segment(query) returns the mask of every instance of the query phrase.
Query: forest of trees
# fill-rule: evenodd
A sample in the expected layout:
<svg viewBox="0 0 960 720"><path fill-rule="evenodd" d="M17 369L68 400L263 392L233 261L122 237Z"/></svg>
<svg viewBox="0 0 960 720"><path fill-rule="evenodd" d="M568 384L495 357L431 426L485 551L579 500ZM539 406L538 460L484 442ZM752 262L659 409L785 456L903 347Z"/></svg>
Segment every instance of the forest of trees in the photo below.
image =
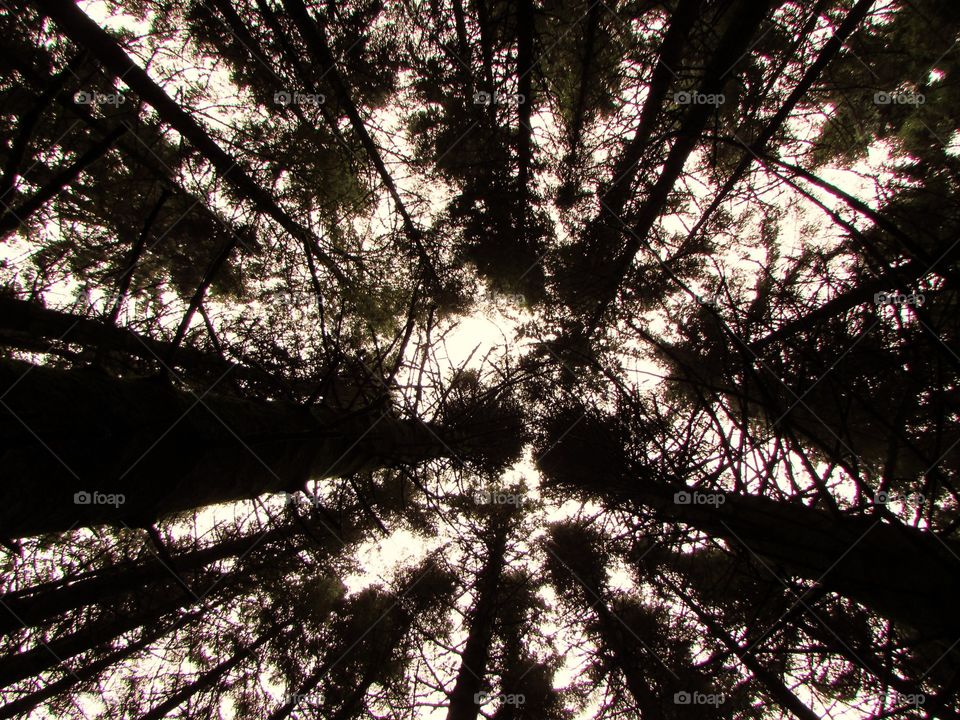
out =
<svg viewBox="0 0 960 720"><path fill-rule="evenodd" d="M953 0L201 0L3 0L0 16L0 718L594 720L960 718L960 2Z"/></svg>

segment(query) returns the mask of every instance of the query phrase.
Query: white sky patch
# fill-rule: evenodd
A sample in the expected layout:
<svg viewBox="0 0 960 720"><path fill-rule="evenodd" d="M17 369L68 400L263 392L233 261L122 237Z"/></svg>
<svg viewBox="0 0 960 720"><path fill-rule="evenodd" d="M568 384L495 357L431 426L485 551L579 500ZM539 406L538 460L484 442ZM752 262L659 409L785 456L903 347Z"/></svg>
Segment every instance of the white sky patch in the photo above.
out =
<svg viewBox="0 0 960 720"><path fill-rule="evenodd" d="M382 573L413 567L420 563L433 551L446 542L438 536L426 537L404 528L395 529L386 539L379 535L361 544L353 554L354 558L365 571L350 574L341 579L348 589L348 595L353 595L378 581L388 579Z"/></svg>

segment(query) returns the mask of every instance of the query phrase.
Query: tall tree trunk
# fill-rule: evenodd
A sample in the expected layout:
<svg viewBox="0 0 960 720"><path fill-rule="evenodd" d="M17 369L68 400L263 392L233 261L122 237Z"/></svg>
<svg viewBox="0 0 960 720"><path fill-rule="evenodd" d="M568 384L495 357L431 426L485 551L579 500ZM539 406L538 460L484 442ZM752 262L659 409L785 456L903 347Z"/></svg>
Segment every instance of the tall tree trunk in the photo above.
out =
<svg viewBox="0 0 960 720"><path fill-rule="evenodd" d="M335 262L320 249L313 234L289 216L258 182L245 171L241 164L224 151L198 122L149 77L145 71L131 59L119 44L71 0L36 0L35 4L41 12L51 17L70 40L88 51L101 62L107 73L125 83L156 110L161 119L192 143L224 178L243 196L249 200L262 212L268 215L294 237L302 241L307 252L312 254L342 283L347 283L347 278Z"/></svg>
<svg viewBox="0 0 960 720"><path fill-rule="evenodd" d="M475 695L482 690L488 662L493 626L497 611L501 581L504 568L507 538L509 527L505 519L494 516L491 537L487 547L488 555L476 581L477 598L470 616L469 632L461 657L461 663L454 689L451 694L447 720L476 720L481 706L475 702Z"/></svg>
<svg viewBox="0 0 960 720"><path fill-rule="evenodd" d="M218 354L205 352L188 347L179 347L174 354L172 343L158 340L91 318L46 308L37 303L0 295L0 345L45 353L54 341L81 345L103 351L128 354L153 363L162 358L173 368L184 368L194 377L210 374L214 379L229 371L234 378L265 385L274 390L286 390L293 389L308 393L315 389L314 385L304 387L296 383L288 383L262 370L225 361Z"/></svg>
<svg viewBox="0 0 960 720"><path fill-rule="evenodd" d="M797 504L781 502L755 496L724 493L722 504L674 503L674 492L682 490L640 482L617 492L655 510L662 519L684 523L765 559L770 570L816 581L828 590L857 601L880 615L926 633L949 639L960 636L960 622L955 609L960 606L960 547L954 541L935 538L931 533L904 526L889 525L872 518L837 518L825 512Z"/></svg>
<svg viewBox="0 0 960 720"><path fill-rule="evenodd" d="M195 695L214 686L228 673L250 657L255 652L264 645L278 637L284 629L290 625L290 621L286 623L274 626L271 630L260 636L258 640L237 650L233 655L202 674L194 681L173 694L168 698L141 716L138 720L161 720L169 716L172 711L189 700Z"/></svg>
<svg viewBox="0 0 960 720"><path fill-rule="evenodd" d="M384 411L369 409L351 412L313 409L282 402L256 402L214 395L211 388L199 393L179 391L163 381L112 378L94 369L64 370L7 361L0 363L0 460L0 535L18 537L107 523L144 527L169 514L213 504L253 498L267 492L296 491L310 479L344 476L397 463L412 463L448 455L458 439L416 420L401 420Z"/></svg>
<svg viewBox="0 0 960 720"><path fill-rule="evenodd" d="M674 144L669 152L660 175L648 194L636 217L622 250L618 247L614 260L603 274L598 285L599 303L588 324L588 335L598 327L607 305L615 299L620 284L661 212L690 155L700 140L713 109L708 103L689 105ZM765 18L774 0L751 0L741 5L739 15L731 20L707 68L698 92L703 95L719 95L730 78L729 73L748 51L750 42Z"/></svg>
<svg viewBox="0 0 960 720"><path fill-rule="evenodd" d="M847 39L860 25L877 0L859 0L847 14L832 37L824 45L814 62L809 65L799 83L795 86L786 100L743 154L737 166L719 191L714 196L709 206L689 235L694 237L740 180L756 158L764 152L768 143L784 124L796 106L806 95L821 74L842 48Z"/></svg>
<svg viewBox="0 0 960 720"><path fill-rule="evenodd" d="M166 616L191 603L193 599L191 595L174 589L160 599L152 598L152 604L144 610L88 624L74 633L60 637L25 651L0 659L0 687L6 687L22 680L41 674L81 654L95 650L124 634L140 627L148 627L160 623Z"/></svg>
<svg viewBox="0 0 960 720"><path fill-rule="evenodd" d="M533 101L533 75L537 63L535 47L535 11L533 0L516 0L518 93L524 98L518 105L518 137L517 142L519 205L520 216L519 220L520 236L523 237L528 204L530 176L533 149L531 120Z"/></svg>
<svg viewBox="0 0 960 720"><path fill-rule="evenodd" d="M36 627L51 621L62 614L93 604L105 605L117 597L172 581L171 571L177 572L189 584L196 571L223 559L244 555L251 550L264 548L291 534L291 525L284 525L264 532L260 531L229 539L204 548L174 555L172 568L155 558L135 563L124 563L100 569L90 576L62 586L48 589L39 588L37 592L21 592L0 597L0 634L6 634L25 628Z"/></svg>
<svg viewBox="0 0 960 720"><path fill-rule="evenodd" d="M741 647L729 633L713 618L696 603L691 596L667 577L661 575L654 581L666 583L697 616L708 629L713 637L719 641L740 660L765 688L771 697L780 707L788 709L798 720L819 720L819 716L808 706L801 702L779 678L765 668L761 662L750 652Z"/></svg>
<svg viewBox="0 0 960 720"><path fill-rule="evenodd" d="M109 132L107 136L95 142L84 152L71 163L54 174L50 180L33 195L26 199L19 205L0 216L0 238L5 237L23 224L37 211L59 194L93 164L102 158L115 144L121 135L127 132L127 127L121 124Z"/></svg>
<svg viewBox="0 0 960 720"><path fill-rule="evenodd" d="M126 646L94 660L66 673L62 678L47 684L39 690L26 694L0 707L0 720L16 717L25 717L29 712L48 699L71 692L76 687L96 678L106 669L115 664L123 662L164 635L177 629L198 618L197 614L182 616L172 627L155 624L139 638Z"/></svg>

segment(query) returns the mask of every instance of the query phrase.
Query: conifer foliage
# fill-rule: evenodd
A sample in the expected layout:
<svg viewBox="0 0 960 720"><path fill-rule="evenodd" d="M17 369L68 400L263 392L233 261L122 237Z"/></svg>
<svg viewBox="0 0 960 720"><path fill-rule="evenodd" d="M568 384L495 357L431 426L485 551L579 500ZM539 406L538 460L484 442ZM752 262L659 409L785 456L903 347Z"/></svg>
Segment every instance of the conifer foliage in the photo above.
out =
<svg viewBox="0 0 960 720"><path fill-rule="evenodd" d="M0 718L594 720L960 718L960 5L950 0L271 0L0 0Z"/></svg>

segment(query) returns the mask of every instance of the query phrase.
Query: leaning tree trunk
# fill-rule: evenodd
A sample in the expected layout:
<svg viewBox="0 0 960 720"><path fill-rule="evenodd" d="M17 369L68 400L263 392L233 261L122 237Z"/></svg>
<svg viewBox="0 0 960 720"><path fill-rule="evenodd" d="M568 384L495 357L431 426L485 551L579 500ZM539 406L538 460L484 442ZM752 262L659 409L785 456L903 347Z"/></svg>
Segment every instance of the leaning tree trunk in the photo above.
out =
<svg viewBox="0 0 960 720"><path fill-rule="evenodd" d="M126 646L87 663L73 670L68 670L60 679L48 683L38 690L22 695L16 699L0 707L0 720L16 717L26 717L28 713L45 701L57 696L65 696L76 688L95 679L109 667L125 661L168 633L176 630L194 620L198 619L199 614L182 615L172 627L155 624L145 631L141 637Z"/></svg>
<svg viewBox="0 0 960 720"><path fill-rule="evenodd" d="M290 524L264 531L259 531L228 539L206 547L172 556L173 568L156 557L134 563L124 563L99 569L90 575L60 587L0 596L0 635L43 625L68 612L90 605L104 605L121 596L170 583L174 578L172 573L176 572L189 584L197 577L196 572L215 562L228 558L245 555L253 549L261 550L292 535Z"/></svg>
<svg viewBox="0 0 960 720"><path fill-rule="evenodd" d="M107 523L144 527L167 515L213 504L250 499L269 492L296 491L310 479L343 476L401 463L413 463L448 455L458 443L454 433L441 438L439 431L419 421L399 419L385 411L317 411L290 403L250 401L215 395L216 386L195 392L178 390L162 380L116 379L94 369L64 370L6 361L0 363L0 536L19 537Z"/></svg>
<svg viewBox="0 0 960 720"><path fill-rule="evenodd" d="M476 720L481 706L475 702L475 695L482 690L489 654L494 620L496 615L500 588L505 559L508 525L504 520L494 518L492 537L488 545L488 555L476 581L477 598L471 614L469 631L462 655L460 668L454 688L451 694L447 720Z"/></svg>
<svg viewBox="0 0 960 720"><path fill-rule="evenodd" d="M276 625L271 629L262 635L254 642L240 648L231 656L203 673L193 682L185 686L141 716L138 720L161 720L169 716L171 712L200 692L204 691L216 686L228 673L248 659L262 647L280 636L283 631L292 624L292 620L285 623Z"/></svg>
<svg viewBox="0 0 960 720"><path fill-rule="evenodd" d="M285 392L291 390L308 393L316 389L315 384L285 381L263 370L233 363L216 354L208 353L189 347L174 348L171 343L151 338L97 319L46 308L38 303L7 297L0 297L0 345L36 352L49 352L56 342L95 348L102 353L119 353L139 358L156 368L161 358L173 368L185 368L192 377L208 376L215 379L229 372L230 377Z"/></svg>
<svg viewBox="0 0 960 720"><path fill-rule="evenodd" d="M960 606L960 545L910 527L890 525L869 517L838 517L798 504L780 502L757 496L723 493L723 504L675 504L674 493L678 488L639 483L619 493L655 510L661 518L684 523L765 559L771 572L793 575L816 582L829 590L856 601L880 615L941 638L954 638L960 634L960 621L955 610Z"/></svg>
<svg viewBox="0 0 960 720"><path fill-rule="evenodd" d="M0 687L5 687L50 670L78 655L95 650L126 633L141 627L151 627L162 622L164 618L190 603L191 597L182 591L180 594L172 593L154 602L153 606L143 611L89 624L75 632L41 644L25 651L0 659Z"/></svg>

